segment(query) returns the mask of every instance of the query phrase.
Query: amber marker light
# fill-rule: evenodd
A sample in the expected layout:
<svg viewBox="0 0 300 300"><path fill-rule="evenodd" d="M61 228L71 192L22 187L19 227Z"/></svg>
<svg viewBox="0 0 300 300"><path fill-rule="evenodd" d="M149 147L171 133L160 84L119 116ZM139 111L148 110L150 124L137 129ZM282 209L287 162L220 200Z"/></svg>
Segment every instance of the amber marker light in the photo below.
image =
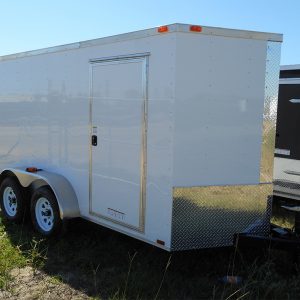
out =
<svg viewBox="0 0 300 300"><path fill-rule="evenodd" d="M38 170L38 168L34 167L30 167L26 168L26 171L32 173L36 173Z"/></svg>
<svg viewBox="0 0 300 300"><path fill-rule="evenodd" d="M161 240L157 239L156 243L157 241L157 244L164 246L165 244L165 242Z"/></svg>
<svg viewBox="0 0 300 300"><path fill-rule="evenodd" d="M26 171L31 173L35 173L39 171L41 171L43 170L35 167L28 167L27 166Z"/></svg>
<svg viewBox="0 0 300 300"><path fill-rule="evenodd" d="M190 27L190 31L195 32L202 32L202 27L198 25L191 25Z"/></svg>
<svg viewBox="0 0 300 300"><path fill-rule="evenodd" d="M169 31L169 30L168 26L162 26L158 27L157 31L160 33L164 33Z"/></svg>

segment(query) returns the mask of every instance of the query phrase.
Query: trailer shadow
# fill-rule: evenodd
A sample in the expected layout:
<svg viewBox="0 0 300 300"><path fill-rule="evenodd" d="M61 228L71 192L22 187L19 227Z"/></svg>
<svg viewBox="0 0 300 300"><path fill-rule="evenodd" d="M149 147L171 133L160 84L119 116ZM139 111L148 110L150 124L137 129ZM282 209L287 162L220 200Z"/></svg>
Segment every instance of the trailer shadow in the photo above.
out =
<svg viewBox="0 0 300 300"><path fill-rule="evenodd" d="M36 235L28 223L22 226L5 223L7 234L14 245L21 247L23 255L31 259L29 249L35 246L42 256L35 262L37 268L69 285L77 290L82 291L89 296L104 299L112 298L117 299L152 299L156 298L179 299L196 299L211 298L224 299L240 288L239 296L253 288L249 282L256 280L258 276L266 285L266 279L262 279L266 271L260 267L266 262L266 256L260 251L245 251L242 256L238 249L227 248L221 249L212 249L204 251L189 251L169 253L147 244L105 228L80 219L70 221L66 235L53 239L46 240ZM223 276L232 274L242 276L247 279L242 287L233 285L227 286L217 280ZM291 275L286 264L280 272L283 277ZM269 252L268 270L279 267L271 264ZM258 282L256 288L258 292L262 288Z"/></svg>

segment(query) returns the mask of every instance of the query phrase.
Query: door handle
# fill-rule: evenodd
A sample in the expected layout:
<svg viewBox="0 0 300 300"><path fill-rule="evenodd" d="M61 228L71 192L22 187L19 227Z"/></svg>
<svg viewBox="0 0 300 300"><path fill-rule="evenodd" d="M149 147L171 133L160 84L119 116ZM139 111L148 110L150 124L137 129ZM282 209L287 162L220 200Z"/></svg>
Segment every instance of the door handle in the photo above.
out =
<svg viewBox="0 0 300 300"><path fill-rule="evenodd" d="M92 135L92 137L91 141L93 146L97 146L97 135Z"/></svg>

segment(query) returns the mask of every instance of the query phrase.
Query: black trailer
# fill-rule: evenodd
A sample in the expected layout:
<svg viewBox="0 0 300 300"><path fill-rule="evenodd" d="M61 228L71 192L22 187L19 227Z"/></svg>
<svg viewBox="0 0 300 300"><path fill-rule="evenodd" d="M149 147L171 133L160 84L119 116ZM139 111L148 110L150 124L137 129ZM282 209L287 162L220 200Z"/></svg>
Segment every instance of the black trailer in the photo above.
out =
<svg viewBox="0 0 300 300"><path fill-rule="evenodd" d="M300 126L300 64L298 65L281 66L278 104L277 123L274 165L274 195L289 199L300 200Z"/></svg>
<svg viewBox="0 0 300 300"><path fill-rule="evenodd" d="M298 254L300 250L300 64L296 65L291 65L281 66L280 73L279 89L277 113L276 134L274 161L274 166L273 197L270 199L272 203L272 212L270 220L270 232L269 236L263 236L244 233L236 235L236 242L240 245L258 247L265 246L269 248L273 248L291 251Z"/></svg>

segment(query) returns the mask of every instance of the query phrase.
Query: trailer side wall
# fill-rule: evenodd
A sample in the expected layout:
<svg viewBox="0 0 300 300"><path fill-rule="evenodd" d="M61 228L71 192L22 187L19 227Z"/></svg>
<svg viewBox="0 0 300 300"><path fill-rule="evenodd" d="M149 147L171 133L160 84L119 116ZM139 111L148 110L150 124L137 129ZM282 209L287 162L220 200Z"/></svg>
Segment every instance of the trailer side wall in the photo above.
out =
<svg viewBox="0 0 300 300"><path fill-rule="evenodd" d="M170 245L172 204L172 176L172 113L171 108L174 102L175 88L175 48L176 32L165 35L152 35L110 43L101 43L82 48L61 51L5 60L0 62L0 169L8 167L24 167L33 166L61 174L69 180L75 191L79 202L81 216L92 221L135 237L156 244L157 239L164 242L164 248L169 249ZM90 59L124 56L145 52L150 53L149 58L147 107L148 111L147 120L146 205L142 213L146 224L141 232L116 223L117 215L109 214L107 219L90 214L89 184L90 172L90 139L91 127L89 114L91 90ZM105 176L107 181L121 182L129 187L141 183L129 181L130 167L123 171L115 168L126 167L126 158L130 154L122 144L130 142L124 134L130 126L130 111L124 112L123 127L127 124L127 128L120 128L115 116L105 123L98 122L98 150L102 152L103 158L98 164L105 164L106 173L96 175ZM115 107L122 107L123 103L129 99L131 91L126 91L125 95L116 99L111 99L112 91L121 84L115 81L116 86L109 86L110 82L105 78L98 78L99 82L92 83L100 90L101 97L97 100L112 102ZM107 150L112 143L120 150L117 159L122 160L123 164L116 164L117 160L108 160L113 154ZM114 203L109 206L117 210L122 208L122 199L111 199ZM122 79L126 87L126 78L131 75L127 74ZM93 201L102 201L100 197ZM113 133L108 137L107 132ZM118 140L113 139L120 136Z"/></svg>

